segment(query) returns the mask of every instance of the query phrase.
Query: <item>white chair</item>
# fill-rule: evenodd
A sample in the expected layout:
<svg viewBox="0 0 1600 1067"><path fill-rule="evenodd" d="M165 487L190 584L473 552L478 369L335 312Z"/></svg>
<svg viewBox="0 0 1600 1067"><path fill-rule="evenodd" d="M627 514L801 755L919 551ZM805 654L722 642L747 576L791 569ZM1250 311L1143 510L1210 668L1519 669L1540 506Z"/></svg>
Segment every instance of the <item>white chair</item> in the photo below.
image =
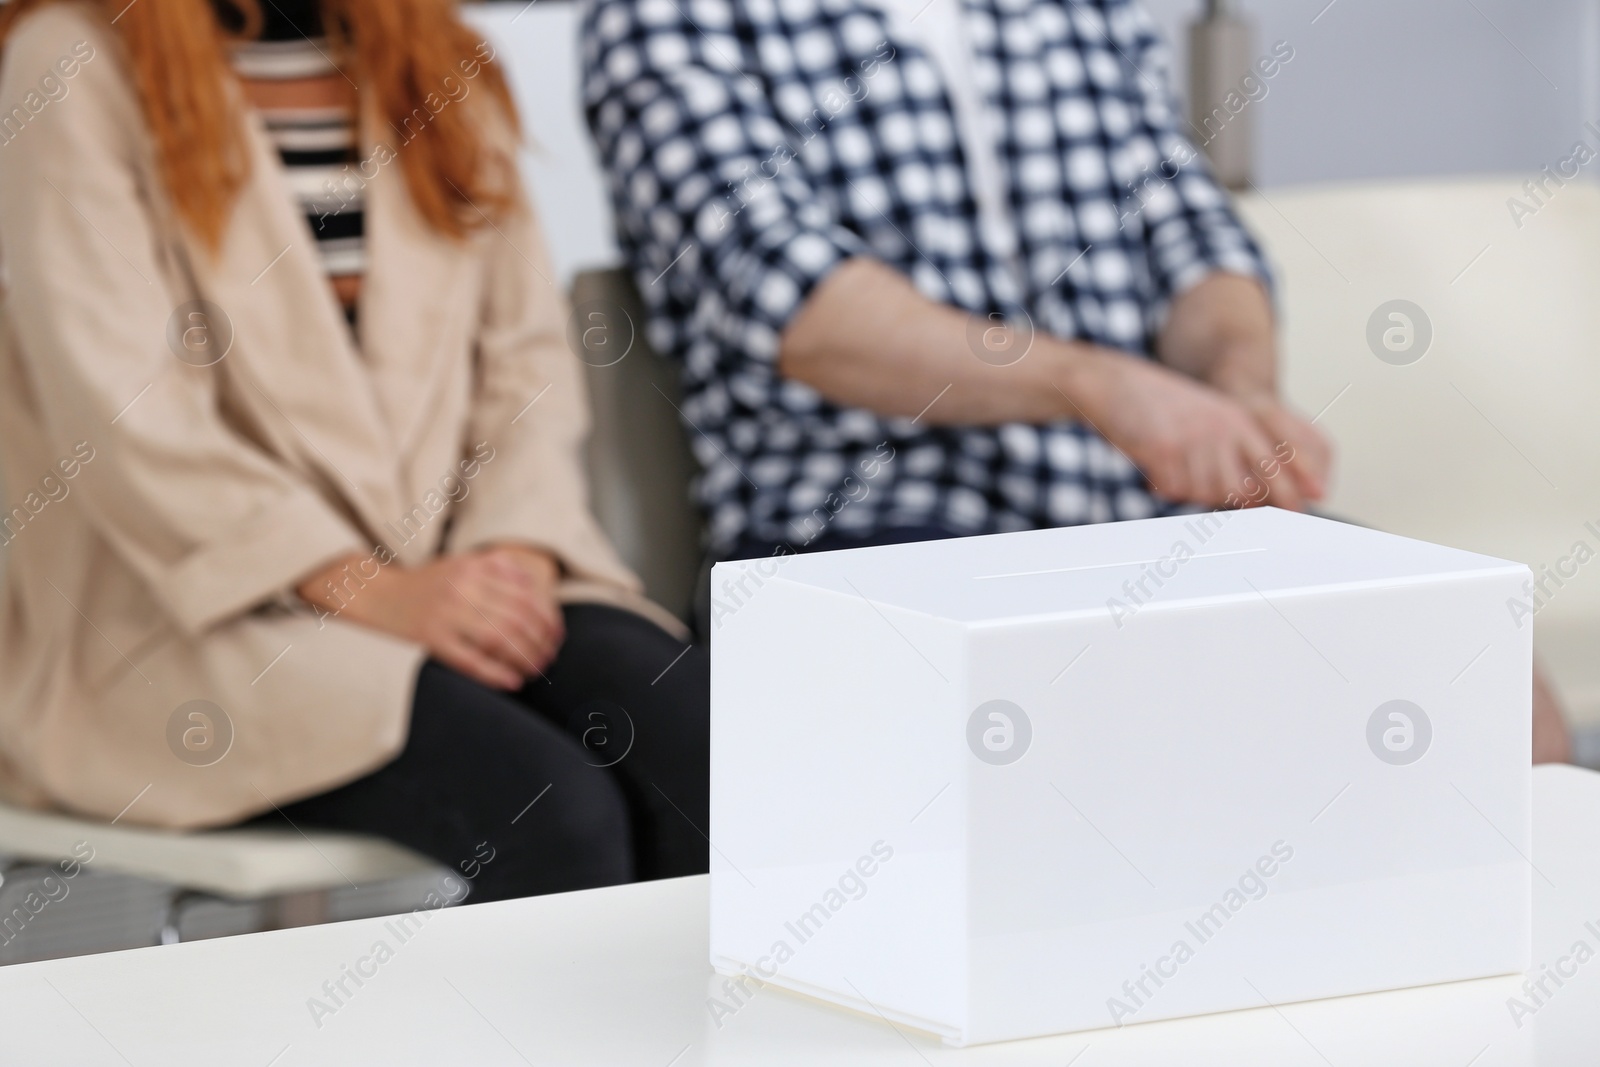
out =
<svg viewBox="0 0 1600 1067"><path fill-rule="evenodd" d="M0 804L0 886L42 868L64 871L56 864L90 857L78 867L68 867L73 876L123 875L152 883L165 898L157 935L163 944L178 940L183 909L201 897L264 903L265 926L286 927L325 921L330 917L330 893L442 871L436 864L384 840L351 834L257 828L198 832L179 832L93 822L55 813L27 811ZM13 916L0 913L0 925Z"/></svg>
<svg viewBox="0 0 1600 1067"><path fill-rule="evenodd" d="M1339 454L1329 512L1387 530L1525 562L1539 575L1551 570L1533 623L1537 648L1577 725L1600 724L1600 443L1600 189L1586 182L1553 188L1535 214L1514 219L1510 199L1532 206L1521 175L1307 187L1251 193L1239 200L1244 219L1264 243L1279 272L1286 388L1291 399L1331 434ZM1381 360L1368 341L1369 321L1382 304L1406 299L1422 309L1433 335L1425 354L1390 352ZM1407 324L1384 315L1378 333L1391 328L1390 343L1404 347ZM1577 564L1580 543L1596 561Z"/></svg>
<svg viewBox="0 0 1600 1067"><path fill-rule="evenodd" d="M64 815L0 806L0 849L17 860L50 863L79 856L78 847L86 842L94 857L83 865L89 870L106 869L235 899L248 899L312 893L431 871L438 866L384 840L353 834L261 828L188 832L170 831L86 821Z"/></svg>
<svg viewBox="0 0 1600 1067"><path fill-rule="evenodd" d="M115 875L138 879L163 902L159 938L163 943L178 940L182 912L197 899L261 902L266 926L293 926L325 921L330 915L330 895L347 889L443 872L436 864L386 841L357 835L272 829L244 829L188 833L100 823L56 813L38 812L0 804L0 895L9 881L17 885L62 861L81 858L80 843L88 842L94 857L84 868L90 876ZM8 947L17 932L5 923L13 916L10 902L0 909L0 943ZM72 939L75 951L93 951L96 931ZM107 932L113 940L129 936L126 928ZM0 549L0 578L8 560ZM1 484L0 499L8 499Z"/></svg>

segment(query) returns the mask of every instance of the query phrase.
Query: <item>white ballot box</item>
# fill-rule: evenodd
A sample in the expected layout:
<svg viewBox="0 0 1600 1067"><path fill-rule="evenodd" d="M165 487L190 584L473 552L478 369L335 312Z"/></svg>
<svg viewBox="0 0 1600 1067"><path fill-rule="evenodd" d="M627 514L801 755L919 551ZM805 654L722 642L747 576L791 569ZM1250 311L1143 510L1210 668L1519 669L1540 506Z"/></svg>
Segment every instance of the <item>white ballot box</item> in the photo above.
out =
<svg viewBox="0 0 1600 1067"><path fill-rule="evenodd" d="M723 563L712 574L712 964L729 976L706 1007L720 1029L775 985L969 1044L1518 972L1530 964L1530 572L1522 565L1277 509L1258 509Z"/></svg>

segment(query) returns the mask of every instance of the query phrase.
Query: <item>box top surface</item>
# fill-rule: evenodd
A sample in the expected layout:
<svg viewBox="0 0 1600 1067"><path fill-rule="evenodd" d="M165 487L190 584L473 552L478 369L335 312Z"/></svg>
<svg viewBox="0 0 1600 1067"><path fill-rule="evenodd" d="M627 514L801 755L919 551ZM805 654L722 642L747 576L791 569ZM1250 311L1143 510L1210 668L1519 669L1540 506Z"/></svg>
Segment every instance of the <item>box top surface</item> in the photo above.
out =
<svg viewBox="0 0 1600 1067"><path fill-rule="evenodd" d="M1105 612L1112 598L1147 608L1169 608L1198 602L1520 572L1521 564L1277 508L1258 508L803 554L782 559L777 578L963 623L1004 622L1033 617Z"/></svg>

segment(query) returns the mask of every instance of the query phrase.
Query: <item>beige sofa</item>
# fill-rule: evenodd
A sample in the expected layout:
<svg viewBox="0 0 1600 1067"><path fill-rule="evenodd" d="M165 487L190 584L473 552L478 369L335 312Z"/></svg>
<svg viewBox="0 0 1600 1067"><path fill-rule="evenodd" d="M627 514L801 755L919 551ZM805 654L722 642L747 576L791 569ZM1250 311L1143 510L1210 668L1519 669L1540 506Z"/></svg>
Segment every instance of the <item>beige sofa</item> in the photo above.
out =
<svg viewBox="0 0 1600 1067"><path fill-rule="evenodd" d="M1545 589L1529 601L1537 646L1573 719L1581 725L1600 722L1600 379L1600 187L1576 183L1550 187L1538 206L1523 187L1524 175L1296 188L1246 195L1239 209L1279 270L1285 385L1290 398L1331 434L1339 451L1329 511L1390 531L1526 562L1541 578ZM1422 356L1369 345L1368 324L1376 310L1395 299L1420 306L1431 326L1432 340ZM1383 329L1400 329L1389 340L1403 348L1405 323L1384 317ZM1512 212L1512 200L1538 210Z"/></svg>

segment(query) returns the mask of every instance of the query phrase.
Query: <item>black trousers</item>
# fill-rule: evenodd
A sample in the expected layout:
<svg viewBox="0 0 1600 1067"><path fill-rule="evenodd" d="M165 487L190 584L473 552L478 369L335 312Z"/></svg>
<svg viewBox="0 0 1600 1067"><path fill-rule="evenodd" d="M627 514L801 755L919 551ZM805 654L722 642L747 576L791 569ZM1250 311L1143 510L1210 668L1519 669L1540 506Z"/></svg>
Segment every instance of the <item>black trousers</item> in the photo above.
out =
<svg viewBox="0 0 1600 1067"><path fill-rule="evenodd" d="M514 694L491 690L432 660L424 664L417 679L408 740L395 760L365 777L262 817L255 823L374 833L431 857L471 883L470 900L478 902L708 871L709 749L709 660L703 648L686 646L638 615L604 605L573 605L565 609L566 638L556 662Z"/></svg>

